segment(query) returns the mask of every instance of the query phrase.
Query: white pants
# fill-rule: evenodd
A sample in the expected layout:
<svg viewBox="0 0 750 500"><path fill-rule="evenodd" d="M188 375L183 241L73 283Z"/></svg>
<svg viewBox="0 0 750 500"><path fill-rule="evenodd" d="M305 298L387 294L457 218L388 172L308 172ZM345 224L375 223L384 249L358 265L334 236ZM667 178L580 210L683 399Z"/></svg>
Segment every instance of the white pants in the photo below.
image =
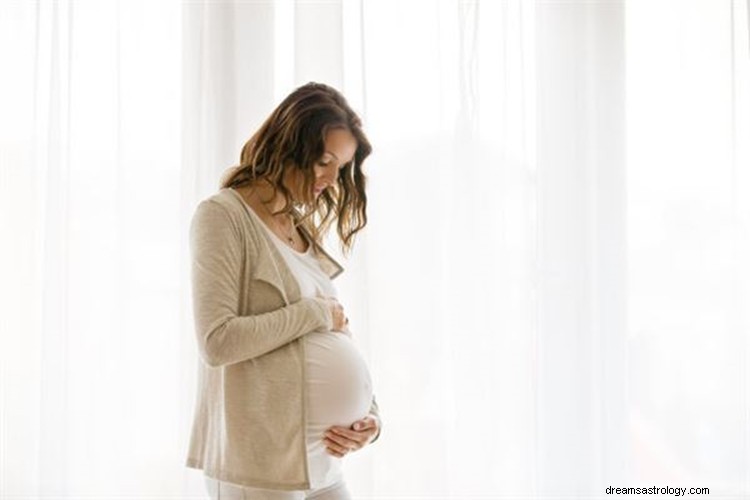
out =
<svg viewBox="0 0 750 500"><path fill-rule="evenodd" d="M205 476L207 489L211 500L313 500L351 500L351 495L343 479L325 487L314 489L289 491L285 490L274 490L249 487L226 482Z"/></svg>

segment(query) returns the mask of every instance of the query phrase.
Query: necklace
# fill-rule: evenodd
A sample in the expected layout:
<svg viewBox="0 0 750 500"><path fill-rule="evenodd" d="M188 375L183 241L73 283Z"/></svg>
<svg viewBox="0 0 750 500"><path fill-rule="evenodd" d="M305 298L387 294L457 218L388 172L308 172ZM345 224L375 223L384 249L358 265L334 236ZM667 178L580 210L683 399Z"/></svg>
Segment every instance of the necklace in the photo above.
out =
<svg viewBox="0 0 750 500"><path fill-rule="evenodd" d="M296 244L293 238L293 235L295 227L293 220L290 215L291 228L287 237L287 240L292 247L294 248ZM270 217L276 227L284 232L283 230L276 220L275 217L258 196L258 200ZM257 195L255 191L252 192Z"/></svg>

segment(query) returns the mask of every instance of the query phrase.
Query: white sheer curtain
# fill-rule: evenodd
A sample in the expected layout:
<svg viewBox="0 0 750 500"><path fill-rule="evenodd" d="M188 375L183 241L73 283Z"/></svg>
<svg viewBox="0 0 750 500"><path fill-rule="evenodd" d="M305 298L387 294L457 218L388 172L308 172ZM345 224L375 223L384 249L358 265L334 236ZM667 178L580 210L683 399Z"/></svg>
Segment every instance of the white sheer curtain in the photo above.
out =
<svg viewBox="0 0 750 500"><path fill-rule="evenodd" d="M645 481L711 487L711 495L750 496L750 325L747 311L750 304L750 188L748 139L750 135L750 63L748 31L748 2L691 2L661 2L632 2L627 11L628 41L628 199L628 348L630 372L629 436L635 455L636 476Z"/></svg>
<svg viewBox="0 0 750 500"><path fill-rule="evenodd" d="M196 202L215 191L222 171L236 162L243 143L285 94L309 80L323 81L340 89L360 113L376 152L369 158L369 224L349 260L339 255L347 271L336 281L356 336L368 359L385 425L380 441L346 458L347 479L356 498L599 498L608 487L709 487L711 495L750 496L750 380L747 306L750 302L750 150L750 65L747 1L470 1L226 1L41 0L0 3L0 121L0 490L1 498L206 498L201 473L183 466L195 395L195 350L189 294L187 226Z"/></svg>
<svg viewBox="0 0 750 500"><path fill-rule="evenodd" d="M182 266L185 250L185 215L181 208L181 23L179 2L74 0L0 2L0 61L4 70L0 85L0 216L2 231L0 285L2 377L0 381L0 498L134 498L148 494L161 499L184 489L184 416L194 389L186 384L192 352L184 348L188 323L183 322L187 289Z"/></svg>

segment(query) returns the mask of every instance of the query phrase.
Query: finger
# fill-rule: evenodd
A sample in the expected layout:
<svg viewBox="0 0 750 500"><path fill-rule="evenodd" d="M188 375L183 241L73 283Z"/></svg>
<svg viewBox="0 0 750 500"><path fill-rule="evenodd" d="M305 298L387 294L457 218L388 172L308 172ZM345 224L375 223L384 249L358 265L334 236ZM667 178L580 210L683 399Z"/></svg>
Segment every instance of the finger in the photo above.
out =
<svg viewBox="0 0 750 500"><path fill-rule="evenodd" d="M350 440L357 441L361 440L361 431L354 431L350 429L339 427L334 427L328 430L330 435L331 433L331 437L341 436L342 437Z"/></svg>
<svg viewBox="0 0 750 500"><path fill-rule="evenodd" d="M362 440L360 436L348 436L332 433L328 433L325 438L347 449L349 449L357 447L361 444Z"/></svg>
<svg viewBox="0 0 750 500"><path fill-rule="evenodd" d="M362 431L371 428L376 428L377 426L376 420L372 416L367 416L357 421L352 424L351 428L356 431Z"/></svg>
<svg viewBox="0 0 750 500"><path fill-rule="evenodd" d="M377 428L377 421L373 417L368 415L368 416L356 421L349 427L337 426L332 426L326 430L330 432L332 431L345 436L353 437L360 433L369 429Z"/></svg>
<svg viewBox="0 0 750 500"><path fill-rule="evenodd" d="M338 458L343 458L344 454L340 453L337 451L333 450L330 448L326 448L326 451L331 455Z"/></svg>
<svg viewBox="0 0 750 500"><path fill-rule="evenodd" d="M346 446L332 439L328 438L324 438L324 442L327 448L338 453L342 455L347 453L351 450L351 446Z"/></svg>
<svg viewBox="0 0 750 500"><path fill-rule="evenodd" d="M347 429L340 429L339 431L328 435L329 439L335 440L339 443L350 448L359 449L366 443L369 438L368 431L364 431L364 433L355 431L351 431Z"/></svg>

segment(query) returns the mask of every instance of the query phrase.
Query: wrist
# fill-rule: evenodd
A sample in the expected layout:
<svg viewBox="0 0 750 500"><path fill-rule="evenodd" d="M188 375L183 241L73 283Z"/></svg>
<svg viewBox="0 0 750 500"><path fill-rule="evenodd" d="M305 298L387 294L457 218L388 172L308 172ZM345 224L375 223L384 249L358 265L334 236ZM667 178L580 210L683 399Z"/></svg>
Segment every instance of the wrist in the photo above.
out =
<svg viewBox="0 0 750 500"><path fill-rule="evenodd" d="M326 299L319 297L311 297L310 299L319 313L318 315L321 319L322 322L321 326L327 331L333 330L334 325L334 321L333 314L330 308Z"/></svg>
<svg viewBox="0 0 750 500"><path fill-rule="evenodd" d="M370 443L374 442L375 441L379 438L381 431L381 419L376 415L372 413L368 414L376 421L377 425L377 431L370 441Z"/></svg>

